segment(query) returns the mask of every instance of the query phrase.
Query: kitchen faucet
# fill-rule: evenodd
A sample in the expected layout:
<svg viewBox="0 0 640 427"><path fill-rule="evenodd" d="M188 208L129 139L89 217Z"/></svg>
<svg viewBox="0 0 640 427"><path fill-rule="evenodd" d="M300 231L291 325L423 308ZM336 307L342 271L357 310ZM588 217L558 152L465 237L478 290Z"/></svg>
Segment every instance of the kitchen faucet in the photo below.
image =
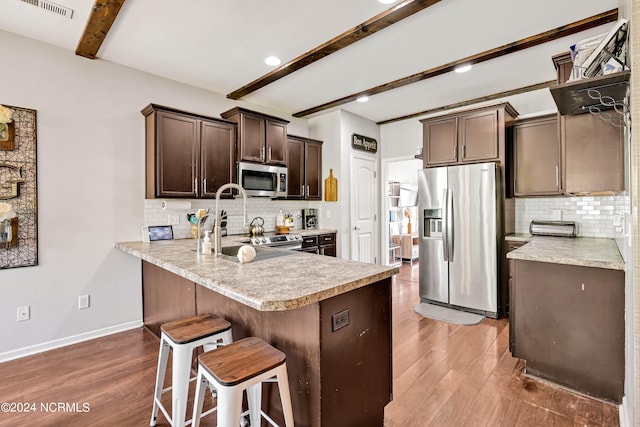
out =
<svg viewBox="0 0 640 427"><path fill-rule="evenodd" d="M242 194L243 198L243 226L247 226L247 211L246 207L247 201L247 196L246 192L243 187L237 184L233 183L227 183L218 188L215 199L215 210L216 220L214 226L215 227L214 234L214 248L215 256L221 256L221 217L220 212L218 208L219 199L222 192L227 189L232 188L236 189Z"/></svg>
<svg viewBox="0 0 640 427"><path fill-rule="evenodd" d="M234 188L240 191L243 197L243 226L246 226L246 210L247 194L242 186L232 183L228 183L223 185L217 190L215 200L215 210L214 214L216 215L214 226L214 251L217 257L221 255L221 217L218 206L220 195L223 191L229 188ZM197 246L196 251L201 254L201 225L204 221L202 220L213 214L208 213L198 218L197 233Z"/></svg>

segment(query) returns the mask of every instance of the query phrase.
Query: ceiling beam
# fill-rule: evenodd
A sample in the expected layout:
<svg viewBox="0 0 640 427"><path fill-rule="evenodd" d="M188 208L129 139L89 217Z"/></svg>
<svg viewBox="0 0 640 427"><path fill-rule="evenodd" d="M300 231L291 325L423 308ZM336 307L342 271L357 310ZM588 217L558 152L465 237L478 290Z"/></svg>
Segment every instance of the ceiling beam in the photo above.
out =
<svg viewBox="0 0 640 427"><path fill-rule="evenodd" d="M294 117L302 117L355 101L360 97L374 95L415 83L453 71L457 66L465 64L476 64L542 44L557 39L571 35L617 20L618 16L618 8L541 33L525 38L467 57L387 83L305 110L293 114Z"/></svg>
<svg viewBox="0 0 640 427"><path fill-rule="evenodd" d="M555 79L548 81L526 86L476 98L463 101L419 112L382 121L375 123L378 125L382 125L404 120L451 110L477 104L483 102L491 101L511 96L547 88L558 83Z"/></svg>
<svg viewBox="0 0 640 427"><path fill-rule="evenodd" d="M91 59L95 59L99 49L106 37L122 6L125 0L96 0L82 36L75 51L76 55L82 56Z"/></svg>
<svg viewBox="0 0 640 427"><path fill-rule="evenodd" d="M271 83L346 47L375 33L440 1L441 0L406 0L401 3L383 12L324 43L273 70L250 83L228 94L227 98L237 100Z"/></svg>

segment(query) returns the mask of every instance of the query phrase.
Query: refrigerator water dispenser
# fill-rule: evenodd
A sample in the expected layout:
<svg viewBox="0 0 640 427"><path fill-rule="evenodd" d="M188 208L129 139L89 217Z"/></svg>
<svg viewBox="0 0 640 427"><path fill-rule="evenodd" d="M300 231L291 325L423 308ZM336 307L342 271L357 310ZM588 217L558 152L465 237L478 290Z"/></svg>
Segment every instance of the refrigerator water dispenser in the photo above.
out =
<svg viewBox="0 0 640 427"><path fill-rule="evenodd" d="M423 237L428 238L442 238L442 209L424 209L423 213L424 233Z"/></svg>

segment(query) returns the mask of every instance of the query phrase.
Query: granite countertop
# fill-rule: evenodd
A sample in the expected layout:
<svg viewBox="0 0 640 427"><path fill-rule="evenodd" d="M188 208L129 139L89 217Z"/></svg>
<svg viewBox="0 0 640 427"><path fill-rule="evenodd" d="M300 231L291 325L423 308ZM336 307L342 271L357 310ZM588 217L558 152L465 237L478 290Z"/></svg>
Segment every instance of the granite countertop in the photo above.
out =
<svg viewBox="0 0 640 427"><path fill-rule="evenodd" d="M220 257L195 253L196 244L193 238L149 243L137 242L123 242L115 244L115 248L137 257L260 311L275 311L290 310L314 303L386 279L399 272L398 268L358 262L295 251L287 251L270 248L260 248L264 251L286 252L286 255L242 264ZM223 247L237 244L240 237L248 240L248 236L231 236L223 238Z"/></svg>
<svg viewBox="0 0 640 427"><path fill-rule="evenodd" d="M614 239L581 237L574 238L560 237L532 236L529 243L507 254L507 258L518 260L543 262L619 270L625 270L625 265Z"/></svg>
<svg viewBox="0 0 640 427"><path fill-rule="evenodd" d="M507 241L520 242L528 242L532 239L532 235L528 233L512 233L514 234L509 234L505 236L505 240Z"/></svg>

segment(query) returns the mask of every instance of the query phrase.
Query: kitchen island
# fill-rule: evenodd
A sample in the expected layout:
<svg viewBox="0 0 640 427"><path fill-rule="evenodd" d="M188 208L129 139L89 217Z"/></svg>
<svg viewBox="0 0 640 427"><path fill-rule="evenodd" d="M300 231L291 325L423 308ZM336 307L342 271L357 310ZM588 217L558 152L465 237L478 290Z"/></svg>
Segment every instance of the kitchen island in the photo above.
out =
<svg viewBox="0 0 640 427"><path fill-rule="evenodd" d="M510 299L510 322L512 355L526 361L526 372L596 397L620 403L624 392L624 262L613 239L581 237L577 238L532 236L530 242L506 255L512 262L512 279Z"/></svg>
<svg viewBox="0 0 640 427"><path fill-rule="evenodd" d="M229 256L218 257L195 253L195 241L187 239L147 243L137 242L117 243L115 247L142 260L144 323L154 334L159 334L159 327L164 322L207 312L223 317L232 323L234 339L256 335L286 353L294 416L296 426L316 426L383 425L384 407L391 399L392 388L391 331L391 277L398 272L397 268L349 261L299 252L262 248L254 262L241 264ZM277 421L282 419L277 387L267 383L264 387L263 409ZM237 238L223 238L223 246L237 244Z"/></svg>

